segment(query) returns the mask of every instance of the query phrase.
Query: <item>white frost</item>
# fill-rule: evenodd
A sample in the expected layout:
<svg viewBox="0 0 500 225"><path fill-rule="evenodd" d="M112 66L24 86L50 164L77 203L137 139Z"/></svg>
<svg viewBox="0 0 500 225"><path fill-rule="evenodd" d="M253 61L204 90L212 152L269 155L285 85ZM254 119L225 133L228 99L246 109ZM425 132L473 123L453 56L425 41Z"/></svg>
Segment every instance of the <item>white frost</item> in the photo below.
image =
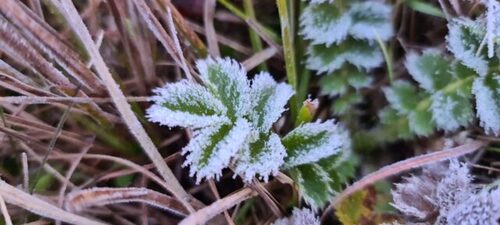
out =
<svg viewBox="0 0 500 225"><path fill-rule="evenodd" d="M495 90L485 85L485 77L479 77L474 80L472 92L476 97L476 105L477 115L480 120L480 125L484 128L486 133L493 133L496 135L500 135L500 99L496 96L499 96L500 91L499 89ZM495 75L494 80L496 83L496 87L500 87L500 76Z"/></svg>
<svg viewBox="0 0 500 225"><path fill-rule="evenodd" d="M362 39L372 41L377 40L377 35L382 41L386 41L393 37L394 33L391 20L392 10L391 6L379 2L373 1L365 1L367 2L356 3L352 4L348 13L353 17L354 17L352 25L348 32L357 39ZM356 21L356 17L365 17L364 20Z"/></svg>
<svg viewBox="0 0 500 225"><path fill-rule="evenodd" d="M250 154L250 149L248 149L248 144L242 151L236 165L235 172L236 174L240 175L244 182L251 183L253 178L258 175L260 179L264 180L264 183L268 181L269 176L275 176L279 171L280 166L284 164L284 158L286 155L286 151L282 144L279 136L271 132L269 139L265 144L263 151L256 156L252 158Z"/></svg>
<svg viewBox="0 0 500 225"><path fill-rule="evenodd" d="M205 165L200 165L199 163L203 156L205 150L210 145L212 136L217 133L221 126L208 127L203 129L194 131L194 136L187 146L183 148L182 153L184 154L189 153L186 158L184 165L190 165L190 177L196 174L197 184L204 178L209 179L214 178L219 179L222 174L222 170L228 166L232 158L247 143L247 137L251 130L251 125L244 119L238 119L235 124L229 132L220 142L216 144Z"/></svg>
<svg viewBox="0 0 500 225"><path fill-rule="evenodd" d="M277 220L270 225L319 225L321 224L319 219L311 209L305 208L301 209L297 208L294 208L294 209L291 216L287 218L282 218Z"/></svg>
<svg viewBox="0 0 500 225"><path fill-rule="evenodd" d="M168 126L173 127L177 126L193 128L199 128L213 125L215 124L228 122L228 119L225 115L227 110L225 106L204 87L190 82L186 80L175 83L167 84L162 88L158 88L154 90L155 95L151 99L156 103L147 110L147 118L152 122L156 122ZM187 107L192 107L200 110L198 112L191 112L180 110ZM167 103L172 106L180 109L178 110L172 110L162 105Z"/></svg>
<svg viewBox="0 0 500 225"><path fill-rule="evenodd" d="M306 40L311 40L311 44L324 44L329 47L332 44L337 44L344 40L347 36L352 23L351 17L346 13L342 14L335 18L332 18L332 13L325 13L328 11L321 7L330 7L334 11L338 10L335 5L319 5L311 4L304 9L300 17L301 33Z"/></svg>
<svg viewBox="0 0 500 225"><path fill-rule="evenodd" d="M438 127L446 131L454 131L458 129L462 126L466 125L470 122L472 118L469 114L465 113L461 113L460 115L456 115L454 111L458 103L453 99L449 96L445 95L442 91L436 91L432 96L432 102L431 107L433 119Z"/></svg>
<svg viewBox="0 0 500 225"><path fill-rule="evenodd" d="M324 132L326 137L324 137L320 140L312 140L313 143L305 144L302 149L297 149L297 153L287 159L286 168L318 161L323 158L336 154L345 149L350 149L351 141L347 130L342 126L334 122L334 120L328 120L322 123L318 121L313 123L307 123L300 126L293 130L283 138L284 141L295 136L303 137L319 135Z"/></svg>
<svg viewBox="0 0 500 225"><path fill-rule="evenodd" d="M241 117L247 114L250 108L250 104L247 103L251 101L249 82L247 78L247 72L240 63L233 59L227 58L218 58L214 60L210 58L203 60L199 60L195 63L200 73L205 85L211 86L210 90L220 98L224 96L228 97L231 101L230 105L226 105L226 107L232 107L235 111L236 117ZM219 72L224 74L229 84L218 88L222 88L222 90L217 90L214 86L214 82L222 82L218 80L212 82L209 78L209 68L215 69Z"/></svg>
<svg viewBox="0 0 500 225"><path fill-rule="evenodd" d="M281 117L281 114L286 110L284 108L288 101L294 93L292 88L289 84L283 83L277 84L270 74L266 72L261 72L260 74L256 75L252 82L251 93L252 107L255 107L262 99L262 93L268 92L268 91L272 92L264 107L262 111L255 110L251 110L250 115L250 119L254 126L258 128L261 132L265 132L269 131L274 123Z"/></svg>
<svg viewBox="0 0 500 225"><path fill-rule="evenodd" d="M480 44L468 43L464 43L464 39L463 34L462 27L466 27L468 29L482 29L478 23L468 19L464 19L462 20L455 20L449 23L448 27L449 29L449 33L446 38L448 43L448 48L454 55L457 58L466 66L472 69L482 76L486 75L488 72L488 64L486 60L480 56L476 55Z"/></svg>
<svg viewBox="0 0 500 225"><path fill-rule="evenodd" d="M434 86L434 82L432 78L433 75L443 75L441 74L428 74L425 67L426 65L421 64L420 61L421 57L425 57L429 55L432 57L439 56L441 53L436 49L426 49L422 55L420 55L413 51L410 51L407 55L405 62L405 66L411 76L415 80L419 83L421 87L429 91L433 90Z"/></svg>

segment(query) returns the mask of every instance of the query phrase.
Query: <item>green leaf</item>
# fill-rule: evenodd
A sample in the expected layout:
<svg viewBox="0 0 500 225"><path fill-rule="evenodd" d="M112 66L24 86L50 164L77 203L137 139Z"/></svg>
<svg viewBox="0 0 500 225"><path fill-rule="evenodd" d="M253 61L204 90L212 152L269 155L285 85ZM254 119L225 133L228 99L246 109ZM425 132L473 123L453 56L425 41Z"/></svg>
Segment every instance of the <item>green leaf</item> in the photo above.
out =
<svg viewBox="0 0 500 225"><path fill-rule="evenodd" d="M346 94L335 100L333 104L332 109L335 114L342 115L346 113L354 105L360 103L363 99L363 98L360 93L356 92L350 92Z"/></svg>
<svg viewBox="0 0 500 225"><path fill-rule="evenodd" d="M391 18L392 12L391 6L379 2L373 1L365 1L367 2L355 3L350 6L349 13L352 19L352 25L349 32L354 38L372 41L376 40L378 35L382 41L386 41L390 39L394 34Z"/></svg>
<svg viewBox="0 0 500 225"><path fill-rule="evenodd" d="M347 130L343 127L337 124L335 124L333 120L329 120L322 123L319 122L303 124L293 130L282 139L282 143L287 151L287 156L285 159L285 168L288 168L317 161L321 159L338 153L343 150L350 148L350 139Z"/></svg>
<svg viewBox="0 0 500 225"><path fill-rule="evenodd" d="M462 95L457 93L445 94L441 91L438 91L432 95L432 106L431 104L432 115L437 127L446 131L454 131L463 126L467 126L468 124L472 122L474 114L473 109L471 102L471 94L466 95Z"/></svg>
<svg viewBox="0 0 500 225"><path fill-rule="evenodd" d="M500 75L495 73L496 74L489 74L488 76L480 77L476 78L473 84L473 92L476 98L476 103L477 115L480 120L480 125L484 128L486 133L492 133L496 135L500 135Z"/></svg>
<svg viewBox="0 0 500 225"><path fill-rule="evenodd" d="M405 3L408 4L409 7L416 11L426 14L438 17L445 18L445 16L443 12L437 7L429 3L427 3L421 0L406 0Z"/></svg>
<svg viewBox="0 0 500 225"><path fill-rule="evenodd" d="M251 130L251 125L244 119L238 119L234 126L225 124L217 126L202 128L203 129L193 131L193 137L187 146L183 148L182 153L184 154L189 153L186 158L185 165L190 165L190 175L192 176L196 174L198 184L203 177L208 179L213 178L218 179L222 173L222 169L228 167L232 157L236 155L246 142Z"/></svg>
<svg viewBox="0 0 500 225"><path fill-rule="evenodd" d="M480 75L483 76L487 74L489 69L489 63L487 59L487 48L481 47L481 43L486 32L485 27L480 21L473 21L469 19L460 18L462 19L455 19L448 23L449 34L446 38L447 40L448 48L461 63L470 68Z"/></svg>
<svg viewBox="0 0 500 225"><path fill-rule="evenodd" d="M296 183L299 188L298 188L301 195L307 204L311 206L311 208L316 209L323 207L331 198L333 196L333 192L329 184L330 184L331 180L328 173L324 171L322 167L317 164L306 164L294 168L290 170L290 174L292 178Z"/></svg>
<svg viewBox="0 0 500 225"><path fill-rule="evenodd" d="M310 4L304 9L300 19L301 33L306 40L311 40L311 44L324 44L328 46L339 43L346 39L347 35L352 23L352 19L350 15L342 12L342 10L339 6L340 3L338 1L334 3Z"/></svg>
<svg viewBox="0 0 500 225"><path fill-rule="evenodd" d="M434 131L435 127L435 125L432 118L432 113L426 110L422 110L422 111L417 110L409 113L408 120L409 118L409 126L412 132L420 136L425 136L429 135Z"/></svg>
<svg viewBox="0 0 500 225"><path fill-rule="evenodd" d="M248 148L243 148L235 169L235 173L241 176L246 183L250 183L255 176L258 176L266 182L268 181L269 176L277 174L281 165L283 165L286 152L286 150L282 144L278 135L271 133L270 135L261 133L257 139L248 145Z"/></svg>
<svg viewBox="0 0 500 225"><path fill-rule="evenodd" d="M347 80L346 79L342 71L337 71L335 72L321 77L319 82L318 82L321 86L321 91L324 95L325 94L333 96L345 94L347 90L348 86Z"/></svg>
<svg viewBox="0 0 500 225"><path fill-rule="evenodd" d="M208 88L222 103L227 109L227 116L234 122L236 118L241 117L247 114L250 108L250 90L245 70L239 63L234 60L227 58L223 59L219 58L215 60L210 59L197 61L197 66L200 73Z"/></svg>
<svg viewBox="0 0 500 225"><path fill-rule="evenodd" d="M350 38L338 45L333 45L329 46L320 44L318 45L311 45L308 49L307 67L312 70L315 70L319 73L331 73L341 68L346 62L360 69L362 68L368 70L378 67L384 60L382 53L375 43L371 43L364 41L357 40Z"/></svg>
<svg viewBox="0 0 500 225"><path fill-rule="evenodd" d="M147 116L150 121L173 127L178 126L194 128L200 128L217 124L230 122L226 116L227 108L204 87L185 80L180 81L180 82L169 84L162 88L155 89L153 93L157 94L152 98L155 103L152 107L147 110Z"/></svg>
<svg viewBox="0 0 500 225"><path fill-rule="evenodd" d="M419 100L419 96L415 87L406 81L399 80L395 81L391 87L384 88L384 92L387 99L391 105L391 107L398 111L399 113L406 114L412 111L416 108L418 100Z"/></svg>
<svg viewBox="0 0 500 225"><path fill-rule="evenodd" d="M260 132L267 132L277 120L278 120L285 108L284 108L290 98L293 94L293 91L290 85L283 83L278 84L268 73L262 72L255 77L252 81L251 93L252 109L249 114L250 120L255 127L260 129Z"/></svg>
<svg viewBox="0 0 500 225"><path fill-rule="evenodd" d="M431 92L434 90L440 89L447 85L452 78L450 65L451 61L446 59L441 53L441 52L435 49L426 49L422 55L418 55L414 52L408 53L406 60L405 65L409 73L412 75L413 79L419 82L420 86L427 91Z"/></svg>

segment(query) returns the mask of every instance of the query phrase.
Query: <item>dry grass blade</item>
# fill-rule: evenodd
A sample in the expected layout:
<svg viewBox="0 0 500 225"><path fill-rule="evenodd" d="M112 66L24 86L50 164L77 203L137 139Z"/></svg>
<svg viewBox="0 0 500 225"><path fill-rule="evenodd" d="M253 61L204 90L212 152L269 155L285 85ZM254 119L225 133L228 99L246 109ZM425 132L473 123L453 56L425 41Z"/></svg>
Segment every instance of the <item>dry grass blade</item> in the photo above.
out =
<svg viewBox="0 0 500 225"><path fill-rule="evenodd" d="M164 47L173 59L178 65L182 64L178 56L179 54L176 49L174 41L172 39L163 28L157 18L153 14L151 10L147 4L144 0L137 0L133 1L144 20L149 28Z"/></svg>
<svg viewBox="0 0 500 225"><path fill-rule="evenodd" d="M153 162L161 175L168 183L169 189L175 197L176 197L191 211L195 211L187 201L192 198L183 188L167 165L163 160L163 158L144 129L132 110L130 105L127 101L125 96L112 76L82 20L73 4L67 1L61 1L53 0L66 18L84 45L87 51L90 55L94 64L95 69L105 84L111 97L114 102L116 107L122 116L125 123L128 127L130 131L135 137L143 148L146 153Z"/></svg>
<svg viewBox="0 0 500 225"><path fill-rule="evenodd" d="M169 29L172 37L174 41L175 47L177 51L179 54L179 58L181 61L181 67L184 72L186 76L190 81L194 82L193 78L187 64L187 61L185 57L181 48L180 42L177 36L177 32L172 16L171 9L167 7L167 20Z"/></svg>
<svg viewBox="0 0 500 225"><path fill-rule="evenodd" d="M201 209L190 215L179 223L179 225L199 225L206 224L208 221L224 211L241 202L252 197L258 194L249 188L245 188L235 193L216 201L210 205L202 209Z"/></svg>
<svg viewBox="0 0 500 225"><path fill-rule="evenodd" d="M63 103L108 103L114 101L110 98L100 98L96 97L92 98L88 97L52 97L30 96L6 96L4 97L0 97L0 102L15 104L43 104L58 103L56 102ZM150 101L150 97L142 96L131 97L126 97L128 102L145 102Z"/></svg>
<svg viewBox="0 0 500 225"><path fill-rule="evenodd" d="M138 202L147 204L167 211L180 216L185 216L189 213L179 201L171 197L149 189L131 187L133 188L93 188L70 193L66 198L65 205L65 209L74 212L82 211L87 208L94 206L102 206L112 204Z"/></svg>
<svg viewBox="0 0 500 225"><path fill-rule="evenodd" d="M199 58L204 58L207 56L207 52L206 48L204 44L195 32L188 26L186 21L179 11L175 7L170 0L158 0L161 1L159 2L164 4L162 8L164 9L168 7L172 10L172 13L173 19L178 28L183 35L185 37L188 39L190 44L194 47Z"/></svg>
<svg viewBox="0 0 500 225"><path fill-rule="evenodd" d="M31 67L43 74L53 83L63 90L70 90L76 88L61 72L53 67L51 63L46 60L40 53L36 51L34 46L32 45L21 36L16 28L15 28L2 16L0 16L0 47L2 47L2 51L4 51L15 58L19 61L24 61Z"/></svg>
<svg viewBox="0 0 500 225"><path fill-rule="evenodd" d="M17 26L23 28L22 31L25 36L40 50L59 63L70 75L81 83L86 88L100 92L104 91L104 84L86 67L81 58L58 34L54 29L53 29L38 16L22 4L15 0L4 0L0 6L0 12L13 23Z"/></svg>
<svg viewBox="0 0 500 225"><path fill-rule="evenodd" d="M220 50L218 44L216 33L213 21L214 21L214 17L216 4L216 0L205 0L204 3L204 13L203 18L205 27L205 31L208 45L208 49L211 56L216 57L220 57Z"/></svg>
<svg viewBox="0 0 500 225"><path fill-rule="evenodd" d="M12 223L10 215L8 212L5 202L1 194L0 195L0 208L4 218L5 222L6 225L12 225Z"/></svg>
<svg viewBox="0 0 500 225"><path fill-rule="evenodd" d="M384 167L364 177L360 180L354 183L338 195L334 200L332 204L334 206L345 198L358 191L376 182L386 178L408 170L444 160L458 157L478 150L485 146L488 143L481 141L473 141L473 142L456 147L415 157L401 161L395 163Z"/></svg>
<svg viewBox="0 0 500 225"><path fill-rule="evenodd" d="M244 68L248 71L249 71L266 61L272 57L278 52L276 48L272 47L269 47L253 55L249 58L245 60L242 64Z"/></svg>
<svg viewBox="0 0 500 225"><path fill-rule="evenodd" d="M38 215L49 218L62 221L68 223L78 225L104 225L105 223L100 222L96 221L67 212L40 199L32 196L8 184L4 181L0 179L0 195L4 198L6 202L17 206L27 210Z"/></svg>

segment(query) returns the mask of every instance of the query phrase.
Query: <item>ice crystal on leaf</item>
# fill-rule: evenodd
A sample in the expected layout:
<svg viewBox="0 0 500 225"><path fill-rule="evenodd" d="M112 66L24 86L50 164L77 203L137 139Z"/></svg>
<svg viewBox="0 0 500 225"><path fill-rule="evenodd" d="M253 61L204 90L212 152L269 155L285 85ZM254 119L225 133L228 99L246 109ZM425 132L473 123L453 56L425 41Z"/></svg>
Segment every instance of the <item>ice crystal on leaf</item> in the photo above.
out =
<svg viewBox="0 0 500 225"><path fill-rule="evenodd" d="M255 76L252 81L248 81L246 72L238 62L227 58L212 59L200 60L196 64L203 81L203 85L193 83L183 80L155 90L153 99L155 103L147 112L147 116L150 121L171 127L179 126L193 129L193 139L181 150L186 157L184 165L189 166L191 176L196 176L197 183L203 179L218 178L222 175L222 170L229 167L248 184L255 176L267 181L269 177L278 173L279 169L294 169L289 166L285 167L285 157L289 154L301 153L306 160L300 163L313 163L336 154L341 150L349 148L348 143L349 138L345 132L344 128L332 122L304 124L290 134L300 134L306 137L293 136L298 140L295 146L287 146L283 144L287 139L281 140L279 136L272 131L272 126L280 117L285 110L285 106L293 94L292 86L282 83L278 83L267 73L263 72ZM309 127L309 132L322 133L320 138L310 136L306 133L300 132L301 127Z"/></svg>
<svg viewBox="0 0 500 225"><path fill-rule="evenodd" d="M497 224L500 217L500 190L497 186L491 189L487 188L477 191L472 184L472 178L466 165L458 162L458 160L451 160L448 164L440 163L428 166L424 169L420 175L416 175L406 178L404 183L396 184L396 189L392 191L393 201L393 206L404 214L407 220L405 224L446 225L468 225L491 224Z"/></svg>
<svg viewBox="0 0 500 225"><path fill-rule="evenodd" d="M334 4L328 3L322 3L318 4L311 4L304 9L301 16L301 21L300 21L302 29L301 33L305 39L310 40L312 44L325 44L327 47L333 44L337 44L345 40L352 25L352 17L348 14L342 13L341 9Z"/></svg>
<svg viewBox="0 0 500 225"><path fill-rule="evenodd" d="M500 75L496 74L492 74L487 76L483 77L476 78L473 85L473 92L476 98L476 102L477 116L479 117L481 126L484 128L487 133L493 133L496 135L500 135Z"/></svg>
<svg viewBox="0 0 500 225"><path fill-rule="evenodd" d="M407 57L405 66L412 77L424 91L419 91L416 86L408 82L399 80L394 82L390 87L384 88L385 95L392 108L396 110L400 116L408 117L408 125L413 133L424 136L432 133L435 128L441 129L445 131L454 131L469 124L472 120L474 115L471 102L472 98L471 88L474 72L461 64L450 59L434 49L429 49L420 54L410 52Z"/></svg>
<svg viewBox="0 0 500 225"><path fill-rule="evenodd" d="M472 69L477 73L482 76L486 75L488 72L488 63L485 48L481 48L481 43L484 37L486 30L485 32L484 26L481 21L473 21L469 19L462 18L458 19L455 19L448 24L449 32L448 37L447 35L448 48L453 54L459 60L466 66Z"/></svg>
<svg viewBox="0 0 500 225"><path fill-rule="evenodd" d="M336 154L350 145L349 135L345 129L338 127L339 125L335 124L333 120L329 120L322 123L318 122L305 124L298 127L288 134L282 139L282 143L288 151L288 154L285 160L285 167L292 167L317 161L320 159Z"/></svg>
<svg viewBox="0 0 500 225"><path fill-rule="evenodd" d="M373 1L368 1L364 2L358 3L353 3L348 13L352 19L352 25L349 31L350 35L357 39L368 40L375 40L379 38L383 41L389 40L394 34L392 24L388 21L391 21L391 6L377 2Z"/></svg>
<svg viewBox="0 0 500 225"><path fill-rule="evenodd" d="M319 219L311 209L303 208L304 209L294 208L291 216L287 218L282 218L277 220L270 225L320 225L320 221Z"/></svg>

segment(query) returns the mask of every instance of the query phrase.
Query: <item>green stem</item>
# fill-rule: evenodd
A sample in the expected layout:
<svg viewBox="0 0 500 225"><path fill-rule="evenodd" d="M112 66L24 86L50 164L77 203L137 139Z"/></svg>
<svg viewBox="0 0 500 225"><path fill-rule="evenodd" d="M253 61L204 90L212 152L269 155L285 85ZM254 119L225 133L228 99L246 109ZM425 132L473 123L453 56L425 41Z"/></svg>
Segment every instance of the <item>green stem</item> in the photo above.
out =
<svg viewBox="0 0 500 225"><path fill-rule="evenodd" d="M228 0L217 0L217 1L232 13L241 19L248 23L251 20L256 22L271 39L277 42L281 41L278 35L271 29L259 23L254 19L253 19L246 14L245 13L245 12L240 9Z"/></svg>
<svg viewBox="0 0 500 225"><path fill-rule="evenodd" d="M297 93L297 74L295 54L294 48L293 33L291 33L291 25L290 21L289 12L286 0L277 0L277 4L279 13L283 45L285 62L286 71L289 84L292 86L293 90ZM298 108L297 95L291 98L290 104L291 112L294 121L298 113Z"/></svg>
<svg viewBox="0 0 500 225"><path fill-rule="evenodd" d="M259 35L254 31L250 28L249 29L249 36L252 47L255 53L259 52L263 50L263 46L262 41ZM255 12L253 5L253 1L251 0L244 0L243 2L243 6L247 17L251 19L256 19ZM260 70L267 71L268 69L266 64L262 63L259 67Z"/></svg>

